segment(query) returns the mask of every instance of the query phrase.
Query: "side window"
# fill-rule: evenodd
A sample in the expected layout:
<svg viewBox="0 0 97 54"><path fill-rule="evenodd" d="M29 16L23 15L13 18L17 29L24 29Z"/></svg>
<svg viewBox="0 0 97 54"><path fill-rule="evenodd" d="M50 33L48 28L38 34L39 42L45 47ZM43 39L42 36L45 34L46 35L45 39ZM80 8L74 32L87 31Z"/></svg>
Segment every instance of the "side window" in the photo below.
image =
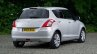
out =
<svg viewBox="0 0 97 54"><path fill-rule="evenodd" d="M62 12L64 16L64 18L68 19L72 19L73 17L71 13L67 10L62 10Z"/></svg>
<svg viewBox="0 0 97 54"><path fill-rule="evenodd" d="M60 18L60 16L58 12L60 11L56 10L52 10L54 14L57 18Z"/></svg>
<svg viewBox="0 0 97 54"><path fill-rule="evenodd" d="M57 10L53 10L54 15L58 18L64 18L64 16L62 12L63 11Z"/></svg>
<svg viewBox="0 0 97 54"><path fill-rule="evenodd" d="M70 11L66 10L53 10L54 15L58 18L71 19L75 18L74 17L73 15Z"/></svg>
<svg viewBox="0 0 97 54"><path fill-rule="evenodd" d="M64 13L63 15L62 11L57 12L59 13L60 18L64 18Z"/></svg>

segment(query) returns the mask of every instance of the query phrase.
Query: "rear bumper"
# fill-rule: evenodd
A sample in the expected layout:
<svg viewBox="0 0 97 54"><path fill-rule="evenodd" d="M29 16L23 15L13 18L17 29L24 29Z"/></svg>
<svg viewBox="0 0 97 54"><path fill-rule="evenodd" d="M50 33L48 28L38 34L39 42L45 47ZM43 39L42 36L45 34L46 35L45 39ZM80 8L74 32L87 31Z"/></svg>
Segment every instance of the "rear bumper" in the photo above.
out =
<svg viewBox="0 0 97 54"><path fill-rule="evenodd" d="M50 42L53 35L53 32L51 28L46 28L44 29L40 29L36 32L25 32L19 31L16 29L12 29L12 40L15 41L28 41L41 42Z"/></svg>
<svg viewBox="0 0 97 54"><path fill-rule="evenodd" d="M14 42L15 41L21 41L34 42L50 42L51 38L12 38Z"/></svg>

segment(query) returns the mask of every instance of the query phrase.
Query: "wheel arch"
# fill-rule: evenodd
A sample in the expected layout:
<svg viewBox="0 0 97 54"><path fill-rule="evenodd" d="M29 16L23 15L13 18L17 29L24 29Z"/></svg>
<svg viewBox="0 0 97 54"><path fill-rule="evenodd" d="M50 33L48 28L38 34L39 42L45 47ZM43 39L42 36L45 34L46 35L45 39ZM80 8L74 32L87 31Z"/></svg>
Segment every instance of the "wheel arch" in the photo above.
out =
<svg viewBox="0 0 97 54"><path fill-rule="evenodd" d="M83 26L82 26L79 31L79 36L82 29L85 31L86 34L86 28Z"/></svg>
<svg viewBox="0 0 97 54"><path fill-rule="evenodd" d="M84 24L85 23L80 22L80 26L78 35L80 35L81 30L84 29L86 33L86 28Z"/></svg>
<svg viewBox="0 0 97 54"><path fill-rule="evenodd" d="M54 32L58 32L60 36L60 37L62 41L62 35L60 31L61 30L57 30Z"/></svg>
<svg viewBox="0 0 97 54"><path fill-rule="evenodd" d="M81 28L86 32L86 28L84 27Z"/></svg>

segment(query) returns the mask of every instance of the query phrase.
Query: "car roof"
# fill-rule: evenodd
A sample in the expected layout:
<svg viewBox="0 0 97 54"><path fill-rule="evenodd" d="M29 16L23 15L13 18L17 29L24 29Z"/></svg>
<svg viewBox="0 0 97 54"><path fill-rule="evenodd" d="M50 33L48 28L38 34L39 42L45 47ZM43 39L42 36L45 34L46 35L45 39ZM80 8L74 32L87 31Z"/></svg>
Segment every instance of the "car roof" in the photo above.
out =
<svg viewBox="0 0 97 54"><path fill-rule="evenodd" d="M67 8L61 7L28 7L30 8L25 8L22 10L32 9L36 8L37 9L42 9L53 10L60 9L69 10Z"/></svg>

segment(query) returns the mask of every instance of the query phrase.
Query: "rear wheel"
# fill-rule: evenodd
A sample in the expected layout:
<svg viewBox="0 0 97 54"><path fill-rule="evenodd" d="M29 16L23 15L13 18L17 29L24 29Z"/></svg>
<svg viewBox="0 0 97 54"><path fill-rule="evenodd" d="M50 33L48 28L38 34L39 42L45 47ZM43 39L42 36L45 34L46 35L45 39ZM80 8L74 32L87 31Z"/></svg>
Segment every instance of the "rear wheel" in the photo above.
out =
<svg viewBox="0 0 97 54"><path fill-rule="evenodd" d="M16 47L23 47L25 43L24 41L13 41L13 45Z"/></svg>
<svg viewBox="0 0 97 54"><path fill-rule="evenodd" d="M60 36L58 32L55 32L52 39L50 43L50 47L54 49L59 47L60 45L61 40Z"/></svg>
<svg viewBox="0 0 97 54"><path fill-rule="evenodd" d="M86 33L84 29L82 29L80 33L80 38L79 36L78 42L81 43L85 42L86 37Z"/></svg>

